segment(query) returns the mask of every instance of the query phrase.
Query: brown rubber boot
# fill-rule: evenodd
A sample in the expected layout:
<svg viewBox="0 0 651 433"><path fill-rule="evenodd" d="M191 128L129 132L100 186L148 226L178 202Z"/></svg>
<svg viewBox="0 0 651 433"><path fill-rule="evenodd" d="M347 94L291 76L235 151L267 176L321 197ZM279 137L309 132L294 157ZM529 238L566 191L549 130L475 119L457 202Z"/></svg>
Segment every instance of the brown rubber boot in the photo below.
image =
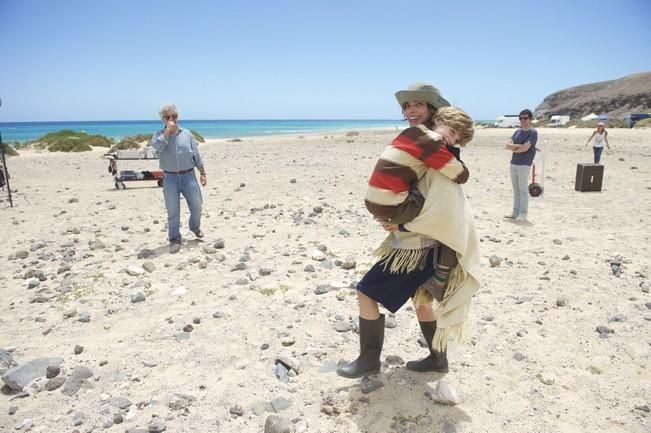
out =
<svg viewBox="0 0 651 433"><path fill-rule="evenodd" d="M436 320L431 322L419 322L421 330L430 351L430 355L423 359L418 361L411 361L407 362L406 367L408 370L420 372L434 372L447 373L449 370L447 356L447 351L439 352L432 349L432 340L437 328L437 324Z"/></svg>
<svg viewBox="0 0 651 433"><path fill-rule="evenodd" d="M347 378L356 378L379 373L381 364L380 359L381 352L384 340L384 331L385 317L382 313L379 318L375 320L366 320L359 316L360 355L356 360L337 369L337 374Z"/></svg>

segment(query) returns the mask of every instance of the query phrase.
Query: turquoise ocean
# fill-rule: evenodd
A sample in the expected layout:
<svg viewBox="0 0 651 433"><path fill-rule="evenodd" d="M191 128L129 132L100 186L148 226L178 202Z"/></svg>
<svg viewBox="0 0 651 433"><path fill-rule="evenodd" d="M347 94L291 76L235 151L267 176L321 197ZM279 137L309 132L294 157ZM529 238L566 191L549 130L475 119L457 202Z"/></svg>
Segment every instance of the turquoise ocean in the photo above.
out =
<svg viewBox="0 0 651 433"><path fill-rule="evenodd" d="M289 134L314 133L333 133L339 131L346 131L383 128L401 129L406 127L407 123L399 118L392 120L183 120L179 122L182 127L194 130L208 139L219 138L235 138ZM0 133L4 143L32 141L48 133L66 129L84 132L92 135L99 134L118 140L126 136L141 134L151 134L161 127L161 122L156 120L144 120L142 121L71 121L49 122L0 122Z"/></svg>

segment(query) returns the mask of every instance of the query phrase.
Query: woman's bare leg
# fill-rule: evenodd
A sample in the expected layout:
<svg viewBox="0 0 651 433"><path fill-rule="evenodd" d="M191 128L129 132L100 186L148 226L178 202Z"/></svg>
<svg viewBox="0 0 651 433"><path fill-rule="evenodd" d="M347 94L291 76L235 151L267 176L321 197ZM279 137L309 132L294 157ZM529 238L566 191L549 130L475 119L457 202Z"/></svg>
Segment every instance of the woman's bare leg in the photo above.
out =
<svg viewBox="0 0 651 433"><path fill-rule="evenodd" d="M359 303L359 314L361 318L368 320L377 320L380 316L378 303L361 292L357 290L357 295Z"/></svg>

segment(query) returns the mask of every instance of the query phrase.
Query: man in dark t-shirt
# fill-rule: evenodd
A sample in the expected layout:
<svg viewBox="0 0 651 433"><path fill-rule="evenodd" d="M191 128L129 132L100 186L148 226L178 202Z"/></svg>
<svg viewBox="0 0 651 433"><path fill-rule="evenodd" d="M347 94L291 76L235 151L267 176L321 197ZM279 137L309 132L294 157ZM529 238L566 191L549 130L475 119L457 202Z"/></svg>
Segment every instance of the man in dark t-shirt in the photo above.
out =
<svg viewBox="0 0 651 433"><path fill-rule="evenodd" d="M512 155L510 169L510 175L513 187L514 195L512 213L504 218L513 219L519 223L527 223L528 205L528 195L529 174L536 152L537 132L532 126L532 113L528 108L520 112L519 117L521 128L514 133L506 147L508 149L512 151Z"/></svg>

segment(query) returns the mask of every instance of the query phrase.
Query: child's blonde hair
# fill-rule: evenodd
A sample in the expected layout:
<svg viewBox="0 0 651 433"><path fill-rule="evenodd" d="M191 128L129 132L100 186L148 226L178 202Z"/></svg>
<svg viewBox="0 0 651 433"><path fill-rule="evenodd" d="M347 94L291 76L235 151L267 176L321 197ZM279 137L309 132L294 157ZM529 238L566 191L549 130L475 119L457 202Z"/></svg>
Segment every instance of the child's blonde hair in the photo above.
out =
<svg viewBox="0 0 651 433"><path fill-rule="evenodd" d="M456 107L443 107L438 109L433 118L435 123L445 125L455 130L459 138L458 143L462 147L473 139L474 133L474 121L466 112Z"/></svg>

